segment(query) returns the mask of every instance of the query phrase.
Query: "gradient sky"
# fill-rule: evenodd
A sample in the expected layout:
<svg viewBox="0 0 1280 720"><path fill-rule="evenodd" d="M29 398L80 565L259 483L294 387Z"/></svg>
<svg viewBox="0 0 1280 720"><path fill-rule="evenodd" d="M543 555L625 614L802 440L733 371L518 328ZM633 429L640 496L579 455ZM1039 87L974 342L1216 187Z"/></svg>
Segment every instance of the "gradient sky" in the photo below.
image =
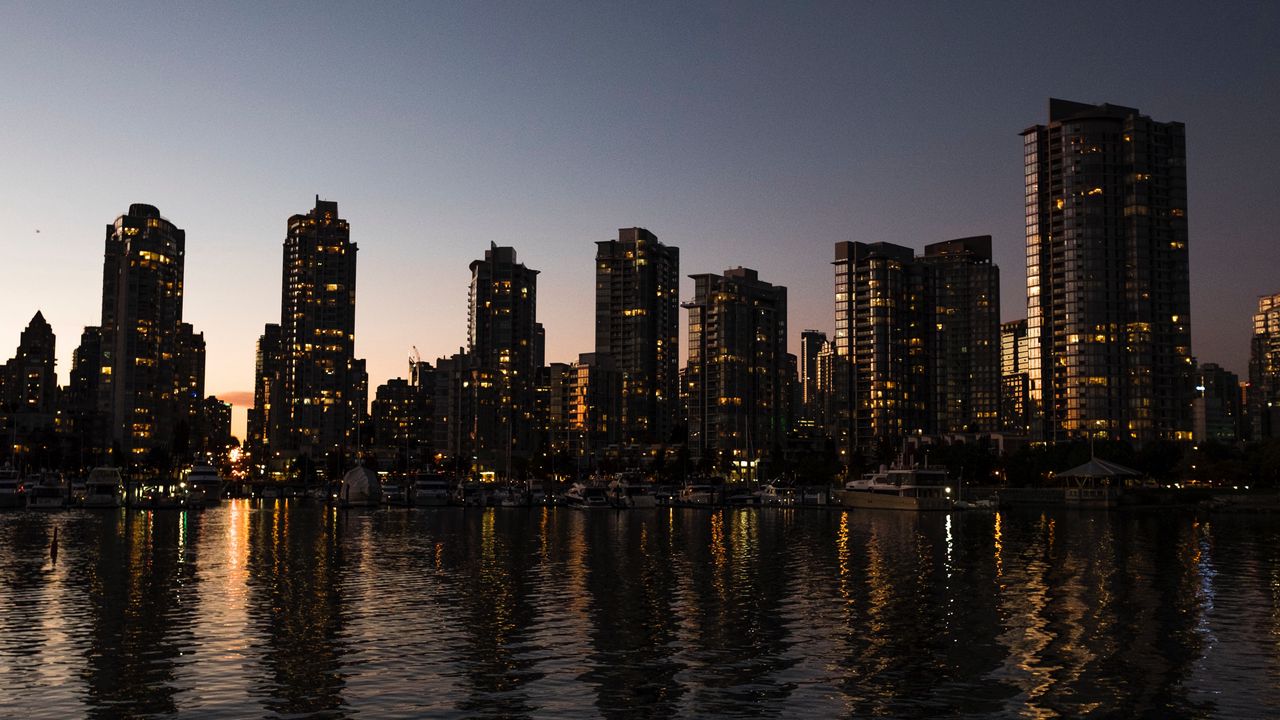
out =
<svg viewBox="0 0 1280 720"><path fill-rule="evenodd" d="M150 203L187 232L185 313L207 342L207 391L242 403L253 385L255 342L265 323L279 320L282 245L288 216L311 209L315 195L337 201L358 245L357 354L366 358L372 386L405 374L410 345L430 361L465 344L468 265L492 242L513 245L524 263L539 270L539 319L547 326L548 361L568 361L593 348L593 243L637 224L682 249L682 275L744 265L789 288L793 352L802 328L832 329L832 243L842 240L885 241L914 246L965 235L992 234L1002 275L1002 318L1025 316L1021 129L1047 120L1048 97L1136 106L1155 119L1187 123L1193 353L1244 374L1256 296L1280 290L1274 211L1279 183L1280 3L1118 5L1074 2L1044 14L1025 4L913 3L426 3L60 4L44 2L0 5L0 358L9 357L31 315L42 309L58 337L58 372L64 383L82 327L99 322L104 228L134 202Z"/></svg>

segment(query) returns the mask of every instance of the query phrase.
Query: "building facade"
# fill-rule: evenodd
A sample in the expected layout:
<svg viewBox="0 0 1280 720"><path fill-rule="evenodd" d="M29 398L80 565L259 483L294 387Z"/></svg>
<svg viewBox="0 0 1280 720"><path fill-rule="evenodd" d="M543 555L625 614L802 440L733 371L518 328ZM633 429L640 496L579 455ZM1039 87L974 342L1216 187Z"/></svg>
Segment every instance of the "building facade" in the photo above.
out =
<svg viewBox="0 0 1280 720"><path fill-rule="evenodd" d="M1280 437L1280 293L1259 298L1257 311L1253 317L1253 334L1251 338L1248 393L1249 413L1252 425L1251 438L1256 441L1265 441Z"/></svg>
<svg viewBox="0 0 1280 720"><path fill-rule="evenodd" d="M1133 108L1049 100L1049 123L1024 130L1029 388L1039 438L1049 441L1091 437L1144 443L1157 440L1189 439L1193 363L1190 336L1185 128L1180 122L1156 122Z"/></svg>
<svg viewBox="0 0 1280 720"><path fill-rule="evenodd" d="M1002 389L1001 402L1001 430L1024 435L1030 431L1030 418L1029 381L1027 357L1029 347L1026 319L1003 322L1000 327L1000 337Z"/></svg>
<svg viewBox="0 0 1280 720"><path fill-rule="evenodd" d="M1214 442L1233 445L1241 439L1244 419L1244 409L1241 402L1240 383L1239 377L1214 363L1206 363L1198 366L1196 372L1195 397L1193 401L1193 441L1198 442Z"/></svg>
<svg viewBox="0 0 1280 720"><path fill-rule="evenodd" d="M101 323L101 348L98 406L106 417L104 444L119 451L120 462L131 467L149 467L148 455L153 451L171 452L178 411L179 382L178 366L182 351L178 342L182 323L185 232L163 217L155 206L133 203L127 213L106 226Z"/></svg>
<svg viewBox="0 0 1280 720"><path fill-rule="evenodd" d="M471 363L470 392L470 444L476 469L510 476L517 464L527 461L534 451L536 416L535 387L542 330L536 319L537 272L518 262L515 248L492 245L483 258L470 264L472 276L469 295L468 354Z"/></svg>
<svg viewBox="0 0 1280 720"><path fill-rule="evenodd" d="M787 289L759 280L757 271L736 267L721 274L700 274L691 276L695 282L695 298L684 305L688 312L689 360L684 379L688 396L689 448L697 459L715 458L721 468L749 473L756 462L785 439L788 383L787 342Z"/></svg>
<svg viewBox="0 0 1280 720"><path fill-rule="evenodd" d="M274 440L273 454L278 451L285 457L307 456L315 460L356 451L360 424L367 411L361 400L368 396L362 361L354 356L357 246L350 239L350 224L339 216L337 203L318 199L312 211L289 217L283 252L281 320L279 326L279 406L262 413L267 436ZM263 338L274 333L269 325ZM276 370L268 360L267 370Z"/></svg>
<svg viewBox="0 0 1280 720"><path fill-rule="evenodd" d="M629 444L650 444L668 442L677 416L678 395L679 249L662 244L651 232L642 228L622 228L617 239L597 243L596 276L595 356L611 355L614 366L621 375L619 428L623 441Z"/></svg>

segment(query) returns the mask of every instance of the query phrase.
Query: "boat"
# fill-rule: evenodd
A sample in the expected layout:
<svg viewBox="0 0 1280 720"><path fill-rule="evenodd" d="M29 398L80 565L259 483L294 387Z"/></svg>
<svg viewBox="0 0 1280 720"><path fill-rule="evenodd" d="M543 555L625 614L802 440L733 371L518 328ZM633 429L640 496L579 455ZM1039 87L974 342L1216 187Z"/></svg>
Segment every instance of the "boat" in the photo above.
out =
<svg viewBox="0 0 1280 720"><path fill-rule="evenodd" d="M68 487L64 479L56 473L47 473L32 476L25 480L27 509L44 510L59 510L66 507L68 498Z"/></svg>
<svg viewBox="0 0 1280 720"><path fill-rule="evenodd" d="M0 473L0 508L20 508L26 506L25 489L19 478L18 472L10 468L1 468Z"/></svg>
<svg viewBox="0 0 1280 720"><path fill-rule="evenodd" d="M836 496L845 507L917 511L930 510L950 510L953 506L950 487L947 481L947 472L945 468L902 468L882 469L878 472L868 474L859 479L847 482L844 489L836 491Z"/></svg>
<svg viewBox="0 0 1280 720"><path fill-rule="evenodd" d="M453 504L466 507L478 507L486 505L486 498L482 487L477 482L459 484L453 491L452 500Z"/></svg>
<svg viewBox="0 0 1280 720"><path fill-rule="evenodd" d="M565 504L580 509L606 509L612 507L606 488L579 482L573 484L569 490L565 492L564 497Z"/></svg>
<svg viewBox="0 0 1280 720"><path fill-rule="evenodd" d="M88 508L119 508L123 501L125 488L120 469L109 467L98 467L91 470L85 481L85 496L81 506Z"/></svg>
<svg viewBox="0 0 1280 720"><path fill-rule="evenodd" d="M156 484L147 484L142 487L137 501L134 506L138 508L156 510L176 510L187 509L187 490L184 483L176 484L165 482Z"/></svg>
<svg viewBox="0 0 1280 720"><path fill-rule="evenodd" d="M733 506L751 506L760 505L759 496L748 488L735 488L734 491L728 494L726 498L726 504Z"/></svg>
<svg viewBox="0 0 1280 720"><path fill-rule="evenodd" d="M377 474L362 465L358 465L344 475L336 500L337 504L342 507L360 507L377 506L380 502L382 490Z"/></svg>
<svg viewBox="0 0 1280 720"><path fill-rule="evenodd" d="M640 482L633 482L625 478L614 479L609 488L609 494L611 503L614 507L626 509L636 509L653 508L657 506L657 499L651 487Z"/></svg>
<svg viewBox="0 0 1280 720"><path fill-rule="evenodd" d="M406 479L383 484L382 500L387 506L402 507L409 507L412 503L412 486Z"/></svg>
<svg viewBox="0 0 1280 720"><path fill-rule="evenodd" d="M714 487L709 485L687 485L681 489L678 498L679 503L685 505L708 505L712 504L715 493Z"/></svg>
<svg viewBox="0 0 1280 720"><path fill-rule="evenodd" d="M411 505L421 507L435 507L448 505L450 501L450 484L447 476L437 474L418 476L412 485Z"/></svg>
<svg viewBox="0 0 1280 720"><path fill-rule="evenodd" d="M793 493L790 488L780 488L777 484L768 483L763 485L753 493L757 504L761 506L790 506L795 504L795 498Z"/></svg>
<svg viewBox="0 0 1280 720"><path fill-rule="evenodd" d="M189 505L196 506L205 506L216 505L221 502L224 483L214 467L206 465L197 465L190 469L186 479L189 491L187 500Z"/></svg>

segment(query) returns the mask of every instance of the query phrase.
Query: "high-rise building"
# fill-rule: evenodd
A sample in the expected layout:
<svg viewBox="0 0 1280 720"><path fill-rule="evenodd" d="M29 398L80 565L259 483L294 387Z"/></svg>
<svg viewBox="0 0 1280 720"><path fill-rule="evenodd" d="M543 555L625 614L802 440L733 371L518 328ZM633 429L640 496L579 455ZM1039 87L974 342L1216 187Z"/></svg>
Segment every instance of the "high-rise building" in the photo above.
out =
<svg viewBox="0 0 1280 720"><path fill-rule="evenodd" d="M923 307L926 315L921 325L929 349L931 394L927 399L930 419L923 431L935 433L978 433L998 430L1001 375L999 336L999 270L992 262L992 240L990 236L975 236L929 244L918 261L924 265L926 302Z"/></svg>
<svg viewBox="0 0 1280 720"><path fill-rule="evenodd" d="M1249 369L1249 413L1252 425L1251 434L1253 441L1264 441L1280 437L1280 293L1259 298L1257 312L1253 318L1253 331Z"/></svg>
<svg viewBox="0 0 1280 720"><path fill-rule="evenodd" d="M978 236L930 244L918 258L909 247L886 243L838 242L835 247L835 321L832 415L843 462L852 461L854 450L870 451L896 445L904 436L988 432L998 429L1000 386L998 268L991 263L991 237Z"/></svg>
<svg viewBox="0 0 1280 720"><path fill-rule="evenodd" d="M704 458L715 455L722 465L747 469L785 438L788 383L787 344L787 289L760 280L755 269L735 268L720 274L694 274L695 298L684 306L688 311L689 350L685 379L688 396L689 445L694 457Z"/></svg>
<svg viewBox="0 0 1280 720"><path fill-rule="evenodd" d="M621 434L620 426L623 376L613 365L612 356L605 354L585 353L579 355L579 360L570 366L568 373L568 385L569 401L567 421L568 428L579 440L579 449L582 454L600 453L607 447L619 442Z"/></svg>
<svg viewBox="0 0 1280 720"><path fill-rule="evenodd" d="M131 466L146 465L146 455L154 449L171 451L177 411L179 331L182 320L185 232L163 217L155 206L133 203L128 212L106 227L101 328L101 352L98 405L107 417L108 443L120 450L122 462Z"/></svg>
<svg viewBox="0 0 1280 720"><path fill-rule="evenodd" d="M677 416L678 392L679 249L662 244L651 232L642 228L622 228L617 239L597 243L596 270L596 357L609 354L622 379L620 432L623 442L631 444L662 443L669 440Z"/></svg>
<svg viewBox="0 0 1280 720"><path fill-rule="evenodd" d="M306 455L317 461L329 454L349 452L356 448L360 423L367 411L360 397L367 397L367 379L363 373L363 361L354 358L357 245L350 240L350 224L339 216L337 202L319 200L317 195L315 207L307 213L290 216L283 251L282 305L280 327L281 370L280 377L279 413L271 413L280 423L274 434L285 455Z"/></svg>
<svg viewBox="0 0 1280 720"><path fill-rule="evenodd" d="M825 421L823 403L820 393L818 362L819 355L824 345L828 342L826 333L816 330L807 329L802 331L800 338L800 352L798 357L799 409L798 416L799 424L806 427L821 427Z"/></svg>
<svg viewBox="0 0 1280 720"><path fill-rule="evenodd" d="M282 467L271 468L273 458L283 447L281 433L285 426L282 417L284 406L282 398L285 357L281 341L280 324L267 324L257 343L255 369L254 406L248 409L245 447L250 457L256 474L264 475L272 469L278 470Z"/></svg>
<svg viewBox="0 0 1280 720"><path fill-rule="evenodd" d="M54 413L57 397L57 383L55 367L55 352L56 340L53 330L38 310L20 336L20 341L14 356L0 370L0 412L17 412L50 414Z"/></svg>
<svg viewBox="0 0 1280 720"><path fill-rule="evenodd" d="M1190 338L1185 127L1180 122L1157 122L1132 108L1050 99L1048 124L1030 127L1022 133L1024 145L1030 398L1037 415L1038 434L1047 441L1092 437L1144 443L1161 439L1189 439L1193 363Z"/></svg>
<svg viewBox="0 0 1280 720"><path fill-rule="evenodd" d="M1028 391L1029 383L1027 357L1029 343L1027 335L1027 320L1022 319L1002 323L1000 327L1001 373L1002 379L1001 416L1001 429L1007 432L1022 434L1029 432L1029 400Z"/></svg>
<svg viewBox="0 0 1280 720"><path fill-rule="evenodd" d="M435 373L428 363L419 363L412 379L394 378L377 387L371 413L373 440L379 448L395 451L407 468L417 467L422 459L430 455L433 432L432 423Z"/></svg>
<svg viewBox="0 0 1280 720"><path fill-rule="evenodd" d="M1243 416L1239 377L1214 363L1205 363L1197 367L1196 376L1195 397L1193 401L1193 439L1197 442L1217 442L1230 445L1241 439Z"/></svg>
<svg viewBox="0 0 1280 720"><path fill-rule="evenodd" d="M457 471L470 465L471 447L469 439L471 427L469 395L470 386L471 362L464 349L460 348L458 352L450 356L438 358L435 364L432 388L432 435L431 444L439 459Z"/></svg>
<svg viewBox="0 0 1280 720"><path fill-rule="evenodd" d="M107 455L111 445L107 442L109 435L106 423L106 414L99 405L103 355L101 327L89 326L84 328L79 345L73 353L69 384L63 397L63 403L71 422L71 434L79 455L91 465L105 465L113 461Z"/></svg>
<svg viewBox="0 0 1280 720"><path fill-rule="evenodd" d="M174 449L183 461L191 459L190 455L201 449L206 432L204 382L206 362L206 347L202 333L196 333L190 324L182 323L178 327L175 357L174 426Z"/></svg>
<svg viewBox="0 0 1280 720"><path fill-rule="evenodd" d="M468 353L471 363L470 441L477 468L510 476L516 461L526 460L532 455L536 412L535 391L537 359L542 333L536 318L537 271L518 263L515 248L492 245L483 258L470 263L472 275L469 298Z"/></svg>

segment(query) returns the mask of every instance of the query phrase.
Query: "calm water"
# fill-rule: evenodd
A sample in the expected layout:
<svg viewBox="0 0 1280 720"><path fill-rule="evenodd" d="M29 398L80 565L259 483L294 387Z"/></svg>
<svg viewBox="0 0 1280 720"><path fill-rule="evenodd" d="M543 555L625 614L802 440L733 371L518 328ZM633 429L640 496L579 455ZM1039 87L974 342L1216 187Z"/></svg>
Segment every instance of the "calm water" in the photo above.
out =
<svg viewBox="0 0 1280 720"><path fill-rule="evenodd" d="M0 515L0 717L97 717L180 715L196 717L601 717L739 716L792 717L1058 716L1099 715L1249 717L1280 715L1280 523L1262 518L1056 512L959 516L805 510L671 510L585 513L568 509L475 509L335 511L312 504L235 502L200 513L124 511ZM57 562L48 553L55 527L60 535Z"/></svg>

